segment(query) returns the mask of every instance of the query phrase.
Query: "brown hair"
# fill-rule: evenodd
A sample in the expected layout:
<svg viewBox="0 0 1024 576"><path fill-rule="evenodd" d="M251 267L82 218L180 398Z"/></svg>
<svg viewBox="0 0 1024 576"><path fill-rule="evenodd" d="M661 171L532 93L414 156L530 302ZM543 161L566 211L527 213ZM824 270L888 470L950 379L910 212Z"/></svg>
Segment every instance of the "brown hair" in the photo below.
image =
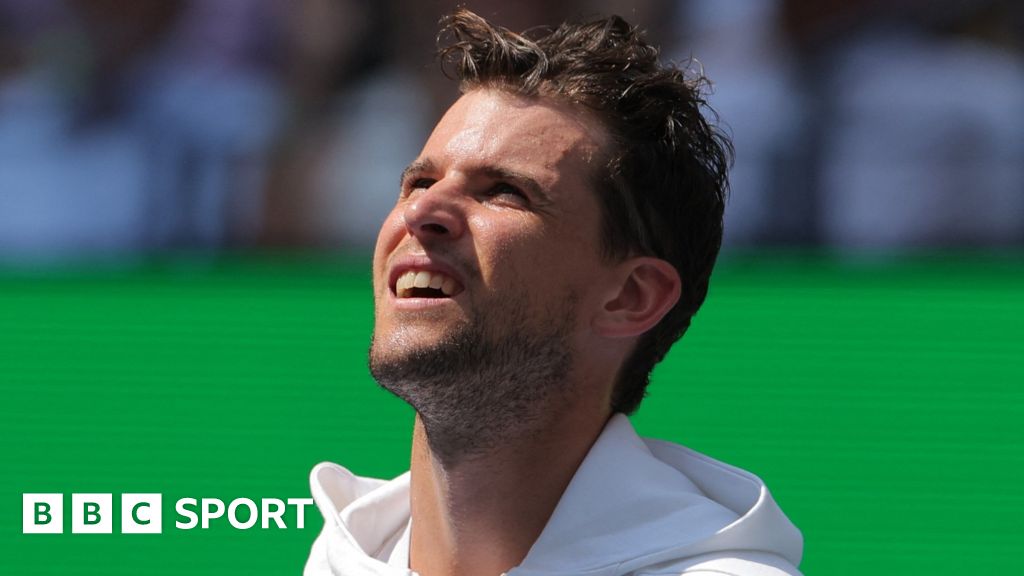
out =
<svg viewBox="0 0 1024 576"><path fill-rule="evenodd" d="M439 39L441 62L447 75L453 72L464 91L486 86L525 96L553 98L584 108L606 128L612 143L602 170L598 170L594 182L602 210L602 250L607 258L616 259L638 254L660 257L675 266L683 281L680 300L655 327L643 335L619 372L611 409L627 413L635 410L645 394L651 370L683 334L706 297L710 275L721 244L728 169L732 155L731 141L704 116L715 117L703 97L709 81L702 75L659 62L657 48L646 42L639 31L618 16L531 30L518 34L493 25L468 10L460 9L444 19Z"/></svg>

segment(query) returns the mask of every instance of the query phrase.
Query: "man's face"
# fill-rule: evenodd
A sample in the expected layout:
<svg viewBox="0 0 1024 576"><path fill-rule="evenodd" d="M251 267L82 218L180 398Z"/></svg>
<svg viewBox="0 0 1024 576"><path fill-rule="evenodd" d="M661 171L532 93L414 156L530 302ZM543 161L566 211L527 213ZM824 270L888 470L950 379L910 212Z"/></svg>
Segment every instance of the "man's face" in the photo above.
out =
<svg viewBox="0 0 1024 576"><path fill-rule="evenodd" d="M508 403L510 395L527 405L531 401L522 395L550 396L552 384L536 384L543 379L566 381L575 348L588 324L587 306L593 306L602 274L608 269L599 252L599 205L590 184L604 136L602 132L561 105L479 89L462 96L442 118L418 158L404 174L399 200L381 228L374 257L375 327L370 366L383 385L410 401L423 417L431 398L443 398L442 411L458 410L458 404Z"/></svg>

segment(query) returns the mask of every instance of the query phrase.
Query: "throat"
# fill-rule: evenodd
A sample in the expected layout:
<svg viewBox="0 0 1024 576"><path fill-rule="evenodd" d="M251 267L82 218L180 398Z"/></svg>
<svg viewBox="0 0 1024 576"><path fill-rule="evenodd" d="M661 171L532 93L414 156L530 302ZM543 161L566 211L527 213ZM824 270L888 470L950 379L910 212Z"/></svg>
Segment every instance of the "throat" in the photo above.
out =
<svg viewBox="0 0 1024 576"><path fill-rule="evenodd" d="M424 576L439 574L456 575L502 574L521 564L541 534L577 469L607 420L599 416L593 420L568 422L542 434L513 438L500 449L473 457L445 463L432 452L422 420L418 417L415 424L411 468L411 511L413 519L410 543L410 568Z"/></svg>
<svg viewBox="0 0 1024 576"><path fill-rule="evenodd" d="M503 574L521 564L546 524L565 486L541 496L532 492L538 487L518 477L514 480L505 475L505 471L522 474L527 471L521 466L500 462L501 458L494 454L458 459L457 463L442 463L429 449L422 424L417 420L417 431L413 446L411 500L412 528L410 537L409 560L411 569L422 576L470 576Z"/></svg>

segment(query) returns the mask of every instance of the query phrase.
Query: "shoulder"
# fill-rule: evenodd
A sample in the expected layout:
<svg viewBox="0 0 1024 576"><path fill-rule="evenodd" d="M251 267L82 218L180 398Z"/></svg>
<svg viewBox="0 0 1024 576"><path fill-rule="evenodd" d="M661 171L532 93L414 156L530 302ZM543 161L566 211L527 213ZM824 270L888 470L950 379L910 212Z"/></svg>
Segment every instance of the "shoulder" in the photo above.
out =
<svg viewBox="0 0 1024 576"><path fill-rule="evenodd" d="M656 566L649 567L635 573L635 576L802 576L800 571L793 565L782 557L775 554L752 551L734 551L701 555Z"/></svg>

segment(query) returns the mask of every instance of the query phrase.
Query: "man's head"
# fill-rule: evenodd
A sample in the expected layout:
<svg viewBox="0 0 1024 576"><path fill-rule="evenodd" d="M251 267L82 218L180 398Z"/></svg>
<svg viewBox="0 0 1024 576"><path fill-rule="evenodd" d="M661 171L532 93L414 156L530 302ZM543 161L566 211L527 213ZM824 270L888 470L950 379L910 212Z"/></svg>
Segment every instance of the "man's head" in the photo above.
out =
<svg viewBox="0 0 1024 576"><path fill-rule="evenodd" d="M577 305L582 298L594 299L593 286L606 266L595 247L599 237L599 208L586 179L604 136L562 105L489 90L475 90L460 98L441 119L419 156L403 173L400 198L381 229L374 261L376 313L370 368L378 381L414 406L436 442L461 456L475 451L486 438L535 424L568 400L572 351L583 336Z"/></svg>
<svg viewBox="0 0 1024 576"><path fill-rule="evenodd" d="M481 349L511 369L539 359L529 379L500 393L524 392L552 399L569 393L546 381L566 381L567 371L587 369L575 360L588 355L588 364L601 365L605 341L609 351L626 350L610 341L629 339L629 348L610 369L618 382L605 400L612 410L632 412L643 396L650 370L682 334L706 295L709 276L720 245L729 144L702 116L701 82L657 62L657 52L619 17L520 35L496 28L469 12L459 11L448 19L443 35L452 39L441 55L460 80L464 94L438 125L419 158L404 175L402 196L382 229L375 257L377 312L371 367L380 382L411 402L422 415L431 408L400 382L421 378L436 390L460 373L454 363L466 362L471 373L484 373ZM496 385L485 378L460 403L484 403L481 389ZM430 368L427 357L445 359ZM425 282L440 289L414 288Z"/></svg>

